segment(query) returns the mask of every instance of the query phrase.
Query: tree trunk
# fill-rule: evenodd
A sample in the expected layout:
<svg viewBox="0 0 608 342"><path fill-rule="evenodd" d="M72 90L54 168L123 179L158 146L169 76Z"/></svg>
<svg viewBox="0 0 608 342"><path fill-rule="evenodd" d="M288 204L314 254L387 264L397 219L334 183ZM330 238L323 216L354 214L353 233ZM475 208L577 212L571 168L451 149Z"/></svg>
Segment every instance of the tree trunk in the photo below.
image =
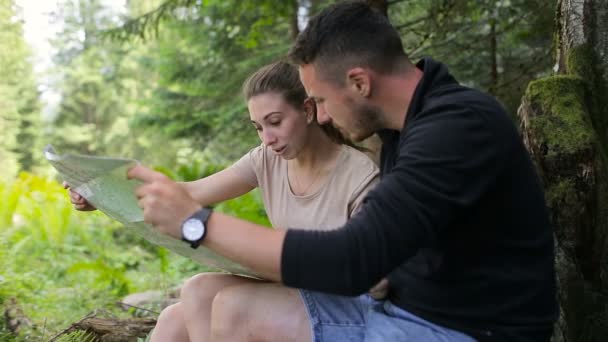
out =
<svg viewBox="0 0 608 342"><path fill-rule="evenodd" d="M530 83L518 112L524 140L535 161L545 187L547 200L555 230L556 242L556 262L561 312L553 341L604 341L608 333L608 321L605 314L608 310L606 269L608 245L608 87L608 0L559 0L556 16L556 62L553 75Z"/></svg>
<svg viewBox="0 0 608 342"><path fill-rule="evenodd" d="M490 79L489 92L495 96L498 84L498 67L497 40L496 23L497 19L494 15L490 25L491 29L489 37L490 43L490 63L491 67L490 74Z"/></svg>
<svg viewBox="0 0 608 342"><path fill-rule="evenodd" d="M299 21L300 1L298 0L293 0L292 3L293 6L292 11L290 18L290 29L292 41L296 41L295 40L300 32L299 25Z"/></svg>

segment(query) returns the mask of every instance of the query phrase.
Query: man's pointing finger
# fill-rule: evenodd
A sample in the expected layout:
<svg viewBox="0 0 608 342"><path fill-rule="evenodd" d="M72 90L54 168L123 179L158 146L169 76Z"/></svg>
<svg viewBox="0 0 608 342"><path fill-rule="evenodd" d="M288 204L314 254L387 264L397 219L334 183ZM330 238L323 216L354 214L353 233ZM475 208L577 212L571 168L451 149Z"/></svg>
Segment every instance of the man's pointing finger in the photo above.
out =
<svg viewBox="0 0 608 342"><path fill-rule="evenodd" d="M127 175L128 179L137 179L142 181L146 183L150 183L150 182L163 180L167 177L164 174L160 173L141 165L136 165L136 166L128 170Z"/></svg>

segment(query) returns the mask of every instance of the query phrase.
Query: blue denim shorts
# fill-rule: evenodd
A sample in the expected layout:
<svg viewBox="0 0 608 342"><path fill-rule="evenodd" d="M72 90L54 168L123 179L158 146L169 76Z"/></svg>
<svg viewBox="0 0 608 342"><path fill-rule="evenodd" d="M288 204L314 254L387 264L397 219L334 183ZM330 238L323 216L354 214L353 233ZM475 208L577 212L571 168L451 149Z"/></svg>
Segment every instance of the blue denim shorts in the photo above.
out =
<svg viewBox="0 0 608 342"><path fill-rule="evenodd" d="M365 342L405 341L440 342L476 342L473 338L462 333L436 325L412 314L394 305L389 301L377 301L366 294L356 297L346 297L305 290L300 290L300 294L306 307L311 326L313 342L336 342L340 341Z"/></svg>

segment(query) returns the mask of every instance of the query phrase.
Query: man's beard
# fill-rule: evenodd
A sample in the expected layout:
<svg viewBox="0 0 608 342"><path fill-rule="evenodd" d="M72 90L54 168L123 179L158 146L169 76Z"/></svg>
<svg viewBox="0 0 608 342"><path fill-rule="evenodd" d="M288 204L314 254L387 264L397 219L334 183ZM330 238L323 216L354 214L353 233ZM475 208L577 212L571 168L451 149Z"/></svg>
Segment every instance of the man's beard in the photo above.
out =
<svg viewBox="0 0 608 342"><path fill-rule="evenodd" d="M352 140L358 142L362 141L368 138L378 131L383 128L381 121L382 116L382 112L379 107L366 104L361 104L359 105L353 105L353 130L350 135Z"/></svg>

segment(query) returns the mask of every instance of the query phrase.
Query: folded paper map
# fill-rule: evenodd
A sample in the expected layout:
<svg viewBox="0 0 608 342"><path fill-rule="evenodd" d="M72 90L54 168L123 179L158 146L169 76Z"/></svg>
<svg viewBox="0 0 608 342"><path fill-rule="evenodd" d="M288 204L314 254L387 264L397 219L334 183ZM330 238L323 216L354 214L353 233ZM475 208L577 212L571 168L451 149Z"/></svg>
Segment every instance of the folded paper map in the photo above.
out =
<svg viewBox="0 0 608 342"><path fill-rule="evenodd" d="M192 249L189 244L158 232L151 226L143 222L143 211L138 205L134 190L141 182L137 180L130 180L126 178L127 171L130 167L135 166L138 162L132 159L115 158L74 154L58 155L49 144L44 150L45 158L49 161L71 188L82 196L95 207L110 217L120 222L126 227L134 231L152 243L166 248L181 255L207 266L231 273L256 277L255 273L243 266L229 260L202 246L196 249Z"/></svg>

